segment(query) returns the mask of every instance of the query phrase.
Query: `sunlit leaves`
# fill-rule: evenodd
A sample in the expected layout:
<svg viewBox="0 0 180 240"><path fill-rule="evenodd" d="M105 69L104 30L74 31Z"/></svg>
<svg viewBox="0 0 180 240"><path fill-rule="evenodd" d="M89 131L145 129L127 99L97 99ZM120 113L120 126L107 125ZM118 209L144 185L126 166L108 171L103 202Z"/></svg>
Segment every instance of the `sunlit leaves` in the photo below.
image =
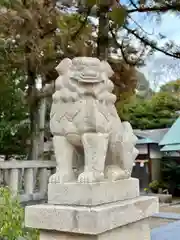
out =
<svg viewBox="0 0 180 240"><path fill-rule="evenodd" d="M87 0L87 5L89 6L93 6L99 1L95 0Z"/></svg>
<svg viewBox="0 0 180 240"><path fill-rule="evenodd" d="M123 107L123 109L120 109L119 112L120 113L122 118L128 120L132 125L134 129L153 129L170 127L174 121L178 116L176 113L180 108L180 100L176 98L171 94L167 93L156 93L151 99L145 100L140 99L136 98L136 101L134 98L132 102L131 102Z"/></svg>
<svg viewBox="0 0 180 240"><path fill-rule="evenodd" d="M2 76L1 75L0 88L0 153L7 156L11 156L11 154L25 155L27 152L26 146L26 142L29 136L29 132L28 125L20 123L24 120L28 117L27 111L28 113L28 107L24 103L24 96L23 91L25 83L24 79L19 72L14 72L11 70Z"/></svg>
<svg viewBox="0 0 180 240"><path fill-rule="evenodd" d="M178 79L174 81L171 81L161 86L161 89L160 89L162 93L167 93L172 94L175 98L180 99L180 79Z"/></svg>
<svg viewBox="0 0 180 240"><path fill-rule="evenodd" d="M19 239L22 237L26 239L37 240L39 239L39 232L36 230L26 229L24 226L24 211L20 204L18 200L18 198L12 197L12 195L10 189L6 188L0 187L0 210L1 214L0 223L0 239L5 239L12 240Z"/></svg>
<svg viewBox="0 0 180 240"><path fill-rule="evenodd" d="M120 27L123 26L123 25L125 21L127 16L127 12L125 8L121 7L113 7L111 12L109 12L109 15L112 20Z"/></svg>
<svg viewBox="0 0 180 240"><path fill-rule="evenodd" d="M10 0L0 0L0 6L3 7L9 7L11 5L12 1Z"/></svg>
<svg viewBox="0 0 180 240"><path fill-rule="evenodd" d="M117 98L117 100L116 104L120 105L124 103L124 101L129 100L130 98L134 93L137 83L136 73L136 69L133 67L129 66L123 61L116 61L112 59L108 61L109 62L114 72L114 74L112 78L111 79L114 84L114 92Z"/></svg>
<svg viewBox="0 0 180 240"><path fill-rule="evenodd" d="M28 60L35 74L45 74L50 70L54 69L57 59L59 62L64 55L69 53L67 47L72 44L70 41L71 35L77 31L81 24L81 20L83 17L76 14L71 15L60 12L52 6L50 7L44 7L43 2L31 0L29 0L27 6L20 4L21 1L14 2L13 6L9 4L8 11L0 15L0 20L1 24L0 29L1 35L4 40L4 46L0 49L2 58L2 65L5 72L8 67L18 67L26 71L27 63ZM81 36L73 40L73 47L71 51L74 49L76 53L85 43L84 36L87 34L91 33L91 29L86 24L81 32ZM80 43L78 48L74 46L78 40ZM49 65L47 69L46 63Z"/></svg>

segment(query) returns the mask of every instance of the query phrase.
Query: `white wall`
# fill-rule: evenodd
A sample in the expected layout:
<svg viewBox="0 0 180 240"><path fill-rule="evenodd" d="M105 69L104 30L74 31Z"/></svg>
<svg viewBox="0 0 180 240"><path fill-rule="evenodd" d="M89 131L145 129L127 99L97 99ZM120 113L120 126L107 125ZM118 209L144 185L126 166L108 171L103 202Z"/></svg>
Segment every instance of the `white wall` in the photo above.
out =
<svg viewBox="0 0 180 240"><path fill-rule="evenodd" d="M160 151L160 147L156 144L151 144L150 147L150 158L153 159L161 159L162 157L162 153Z"/></svg>
<svg viewBox="0 0 180 240"><path fill-rule="evenodd" d="M160 147L156 144L150 144L150 158L153 159L158 159L162 158L162 153L160 151ZM139 151L139 154L148 154L148 145L146 144L140 144L136 145L136 147Z"/></svg>
<svg viewBox="0 0 180 240"><path fill-rule="evenodd" d="M156 144L150 144L150 155L152 170L151 168L152 174L152 180L160 180L160 160L162 157L162 153L160 151L160 147ZM136 146L139 151L139 154L148 154L148 145L146 144L141 144ZM144 160L146 160L145 158Z"/></svg>
<svg viewBox="0 0 180 240"><path fill-rule="evenodd" d="M139 154L148 154L148 151L147 144L140 144L136 145L136 147L139 151Z"/></svg>
<svg viewBox="0 0 180 240"><path fill-rule="evenodd" d="M160 170L161 163L160 165L161 161L160 159L152 159L154 160L150 160L152 161L152 166L151 164L152 167L151 172L152 170L151 174L152 172L152 182L154 180L158 180L159 182L161 175L161 168Z"/></svg>

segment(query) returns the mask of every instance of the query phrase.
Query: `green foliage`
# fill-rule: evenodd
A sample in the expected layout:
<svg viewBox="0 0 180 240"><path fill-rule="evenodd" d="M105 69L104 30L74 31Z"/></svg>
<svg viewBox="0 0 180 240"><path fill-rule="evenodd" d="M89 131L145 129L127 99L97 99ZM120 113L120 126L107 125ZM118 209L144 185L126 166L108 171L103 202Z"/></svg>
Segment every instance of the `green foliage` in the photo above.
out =
<svg viewBox="0 0 180 240"><path fill-rule="evenodd" d="M180 186L180 165L178 159L164 158L161 163L162 167L161 165L162 173L162 177L163 181L167 182L168 183L170 192L173 194L177 192L179 196Z"/></svg>
<svg viewBox="0 0 180 240"><path fill-rule="evenodd" d="M178 116L176 112L180 107L180 100L175 98L171 95L167 93L156 93L151 99L147 100L138 99L138 98L134 99L130 103L126 104L120 109L118 109L119 114L122 120L129 120L132 125L134 129L154 129L170 127L175 120Z"/></svg>
<svg viewBox="0 0 180 240"><path fill-rule="evenodd" d="M11 199L11 195L9 190L5 188L1 188L0 191L0 199L1 203L0 208L1 215L0 222L0 237L4 239L5 237L9 239L7 240L15 240L18 236L22 236L23 234L22 228L23 216L23 212L17 200L13 200Z"/></svg>
<svg viewBox="0 0 180 240"><path fill-rule="evenodd" d="M154 191L158 191L159 187L159 181L155 180L153 181L149 184L149 188Z"/></svg>
<svg viewBox="0 0 180 240"><path fill-rule="evenodd" d="M79 54L79 52L85 44L85 40L90 37L91 29L87 23L83 28L80 36L76 36L72 41L71 37L74 35L81 25L82 19L78 14L65 14L57 10L53 1L45 1L31 0L27 1L17 0L9 0L10 3L6 11L0 14L0 20L1 24L0 29L2 41L2 48L0 48L0 54L3 58L1 63L3 67L2 71L3 75L7 70L18 69L18 68L24 71L24 81L30 73L36 78L39 76L45 75L54 70L55 66L57 65L57 61L59 61L63 58L73 55Z"/></svg>
<svg viewBox="0 0 180 240"><path fill-rule="evenodd" d="M167 83L162 86L161 87L160 91L163 92L170 93L168 94L173 94L174 97L180 98L180 79L178 79L174 81L171 81Z"/></svg>
<svg viewBox="0 0 180 240"><path fill-rule="evenodd" d="M117 27L121 27L124 23L126 19L127 15L127 12L125 8L120 6L118 7L113 7L111 12L109 12L109 15L114 22L119 26Z"/></svg>
<svg viewBox="0 0 180 240"><path fill-rule="evenodd" d="M155 180L153 181L149 184L149 188L150 188L152 192L157 193L159 189L160 189L164 190L168 188L168 184L165 183L161 181Z"/></svg>
<svg viewBox="0 0 180 240"><path fill-rule="evenodd" d="M28 118L28 110L26 105L23 100L23 92L21 84L21 80L19 75L8 73L1 78L0 93L0 154L3 154L7 156L13 154L19 154L21 155L26 153L26 141L29 135L29 131L28 124L24 124L21 122Z"/></svg>
<svg viewBox="0 0 180 240"><path fill-rule="evenodd" d="M151 102L153 107L155 111L168 110L173 110L171 111L176 110L174 111L178 110L179 110L180 106L179 105L179 100L175 98L172 94L164 92L161 92L156 94L152 97Z"/></svg>
<svg viewBox="0 0 180 240"><path fill-rule="evenodd" d="M149 188L144 188L144 191L147 195L149 192Z"/></svg>
<svg viewBox="0 0 180 240"><path fill-rule="evenodd" d="M162 168L163 176L166 181L173 181L178 184L180 184L180 165L178 161L168 158L169 159L163 159L162 162Z"/></svg>
<svg viewBox="0 0 180 240"><path fill-rule="evenodd" d="M0 188L0 210L1 214L0 221L0 239L5 240L17 240L19 236L20 237L24 237L27 240L38 240L39 238L38 239L39 234L37 230L33 230L25 228L24 225L24 211L19 202L17 198L12 198L10 190L7 188Z"/></svg>
<svg viewBox="0 0 180 240"><path fill-rule="evenodd" d="M21 86L20 89L26 93L26 99L28 107L31 124L31 155L34 150L32 142L38 139L40 134L39 113L38 108L42 97L36 85L36 80L40 78L43 80L43 85L56 79L57 75L55 68L60 61L65 57L73 57L79 55L86 43L91 37L91 28L87 22L81 29L81 34L75 34L82 24L84 17L77 14L66 14L56 8L56 1L38 0L30 0L26 1L20 0L2 0L0 5L3 10L0 15L0 79L4 79L0 83L0 91L4 82L6 90L2 92L2 100L0 108L1 114L0 121L0 154L16 154L20 151L26 151L25 144L26 140L29 135L29 130L26 125L21 124L22 120L27 118L27 109L25 110L18 92L17 81L12 75L16 72L21 76L18 80ZM34 158L39 157L33 155Z"/></svg>
<svg viewBox="0 0 180 240"><path fill-rule="evenodd" d="M90 6L94 6L97 2L97 0L87 0L87 4Z"/></svg>

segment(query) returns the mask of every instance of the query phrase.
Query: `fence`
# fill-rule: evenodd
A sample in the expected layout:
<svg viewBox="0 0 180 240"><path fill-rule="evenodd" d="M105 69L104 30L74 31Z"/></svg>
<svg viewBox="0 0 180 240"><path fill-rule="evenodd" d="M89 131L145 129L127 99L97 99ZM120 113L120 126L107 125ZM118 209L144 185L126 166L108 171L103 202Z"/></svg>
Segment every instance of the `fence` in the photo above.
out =
<svg viewBox="0 0 180 240"><path fill-rule="evenodd" d="M18 194L21 202L36 201L42 200L46 199L48 183L49 176L55 172L56 165L55 161L42 161L38 160L24 161L19 161L13 160L11 161L6 161L0 162L0 184L3 186L9 186L12 191L13 194L16 195Z"/></svg>

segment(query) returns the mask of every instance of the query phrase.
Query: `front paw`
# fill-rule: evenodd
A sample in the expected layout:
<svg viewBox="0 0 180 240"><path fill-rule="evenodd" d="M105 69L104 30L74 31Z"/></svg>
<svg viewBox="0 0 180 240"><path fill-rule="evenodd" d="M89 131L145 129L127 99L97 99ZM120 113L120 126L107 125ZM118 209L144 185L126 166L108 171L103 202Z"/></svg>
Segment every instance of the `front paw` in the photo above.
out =
<svg viewBox="0 0 180 240"><path fill-rule="evenodd" d="M60 173L57 173L53 174L51 177L50 175L49 182L50 183L61 183L70 182L75 180L75 178L74 174L68 174Z"/></svg>
<svg viewBox="0 0 180 240"><path fill-rule="evenodd" d="M119 180L126 179L130 178L130 175L128 171L122 169L118 166L114 165L109 165L111 166L107 166L105 170L105 177L111 181L115 181Z"/></svg>
<svg viewBox="0 0 180 240"><path fill-rule="evenodd" d="M104 180L104 173L100 172L96 172L90 171L91 172L86 171L86 172L81 173L78 178L78 182L83 183L88 183L99 182Z"/></svg>

